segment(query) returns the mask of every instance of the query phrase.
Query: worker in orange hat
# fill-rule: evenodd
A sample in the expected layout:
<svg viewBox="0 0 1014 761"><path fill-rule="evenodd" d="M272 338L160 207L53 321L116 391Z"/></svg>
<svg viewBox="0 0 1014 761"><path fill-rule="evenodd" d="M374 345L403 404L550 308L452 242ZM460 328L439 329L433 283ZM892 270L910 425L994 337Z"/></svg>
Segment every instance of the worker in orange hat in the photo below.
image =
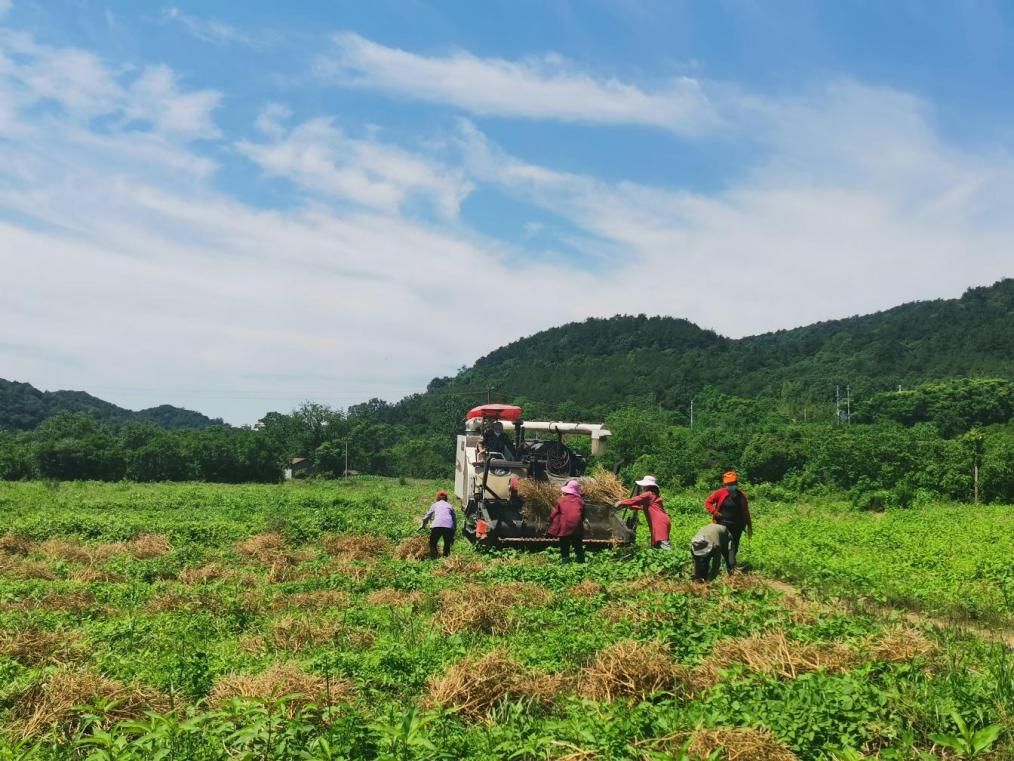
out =
<svg viewBox="0 0 1014 761"><path fill-rule="evenodd" d="M727 570L731 572L735 567L741 535L745 529L748 536L752 538L752 522L746 493L739 489L738 474L733 469L724 473L722 479L722 487L714 492L705 500L704 505L713 518L713 523L726 527L731 535L726 561Z"/></svg>

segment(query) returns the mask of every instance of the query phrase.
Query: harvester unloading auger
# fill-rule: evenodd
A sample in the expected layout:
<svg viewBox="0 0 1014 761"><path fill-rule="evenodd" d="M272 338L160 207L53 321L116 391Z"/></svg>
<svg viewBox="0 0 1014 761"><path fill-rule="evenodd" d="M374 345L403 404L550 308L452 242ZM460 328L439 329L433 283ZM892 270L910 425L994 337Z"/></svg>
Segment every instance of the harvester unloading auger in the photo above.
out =
<svg viewBox="0 0 1014 761"><path fill-rule="evenodd" d="M558 544L558 540L548 536L548 522L546 513L527 508L519 486L524 478L545 484L557 493L567 480L584 476L586 459L563 442L567 436L590 436L592 455L602 455L610 432L601 424L554 422L523 422L521 407L499 404L487 404L472 409L466 417L464 434L457 436L455 494L462 504L465 516L463 532L468 541L481 545L537 549ZM586 515L585 544L592 546L616 546L632 544L635 531L615 513L611 503L597 503L586 497Z"/></svg>

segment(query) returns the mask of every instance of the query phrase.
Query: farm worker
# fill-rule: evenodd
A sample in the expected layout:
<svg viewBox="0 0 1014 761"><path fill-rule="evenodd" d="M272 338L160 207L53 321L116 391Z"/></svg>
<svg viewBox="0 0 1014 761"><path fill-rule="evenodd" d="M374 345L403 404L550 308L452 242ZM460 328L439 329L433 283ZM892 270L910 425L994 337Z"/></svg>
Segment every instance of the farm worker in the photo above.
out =
<svg viewBox="0 0 1014 761"><path fill-rule="evenodd" d="M420 528L424 530L429 520L433 521L430 531L429 544L430 559L438 558L438 541L443 538L443 557L449 556L454 539L456 524L456 515L455 510L448 500L448 494L444 491L437 491L436 499L422 519Z"/></svg>
<svg viewBox="0 0 1014 761"><path fill-rule="evenodd" d="M694 566L693 577L695 581L710 581L717 577L720 567L720 562L724 557L728 569L730 558L729 554L730 542L730 535L728 529L724 526L712 523L707 525L700 529L690 542L691 552Z"/></svg>
<svg viewBox="0 0 1014 761"><path fill-rule="evenodd" d="M652 548L656 549L671 550L670 535L671 520L664 508L656 478L651 475L645 475L642 479L635 482L642 491L639 495L616 503L615 508L627 507L637 510L644 510L650 530Z"/></svg>
<svg viewBox="0 0 1014 761"><path fill-rule="evenodd" d="M561 488L562 496L558 499L549 516L549 535L560 539L561 564L570 563L570 549L574 549L577 563L585 563L583 540L585 509L581 485L577 480L571 479Z"/></svg>
<svg viewBox="0 0 1014 761"><path fill-rule="evenodd" d="M713 518L713 523L727 527L730 534L730 546L727 565L730 571L736 566L736 561L741 535L745 529L752 539L752 524L747 495L738 488L738 474L731 470L723 474L723 487L711 494L705 501L704 505Z"/></svg>

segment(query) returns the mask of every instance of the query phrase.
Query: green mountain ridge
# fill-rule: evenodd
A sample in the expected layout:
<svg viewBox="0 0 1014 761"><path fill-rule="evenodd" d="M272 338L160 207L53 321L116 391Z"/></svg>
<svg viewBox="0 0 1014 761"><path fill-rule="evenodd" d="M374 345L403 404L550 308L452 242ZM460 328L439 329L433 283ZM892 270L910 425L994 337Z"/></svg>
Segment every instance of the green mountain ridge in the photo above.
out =
<svg viewBox="0 0 1014 761"><path fill-rule="evenodd" d="M44 421L60 412L87 412L112 428L117 429L130 422L149 422L168 429L202 429L223 423L221 419L212 419L201 413L165 404L137 411L123 408L82 391L59 390L50 392L40 390L28 383L0 379L0 429L13 431L32 430Z"/></svg>
<svg viewBox="0 0 1014 761"><path fill-rule="evenodd" d="M545 330L492 351L453 378L437 379L429 387L430 395L489 389L499 400L525 399L551 411L561 407L579 415L600 414L627 402L644 401L670 409L686 409L694 396L708 386L730 395L783 399L800 406L833 400L836 386L849 386L854 394L863 395L929 381L975 376L1014 377L1014 279L1004 279L990 286L969 289L958 299L912 302L879 312L732 340L678 318L635 316L590 319ZM425 403L425 394L415 397L415 403Z"/></svg>
<svg viewBox="0 0 1014 761"><path fill-rule="evenodd" d="M836 386L849 387L855 399L926 382L971 377L1014 378L1014 279L1004 279L990 286L971 288L959 298L912 302L874 313L736 339L725 337L680 318L620 315L609 318L593 318L544 330L491 351L453 377L434 378L423 393L413 394L393 404L376 399L351 407L350 416L402 426L415 435L448 434L458 429L465 410L488 399L524 403L527 417L602 418L626 404L647 404L686 415L692 399L709 389L732 396L774 400L786 417L806 419L808 414L824 415L834 399ZM30 430L60 411L88 411L114 429L132 421L147 421L169 429L206 428L222 421L168 404L134 412L80 391L43 392L26 383L0 380L0 430Z"/></svg>

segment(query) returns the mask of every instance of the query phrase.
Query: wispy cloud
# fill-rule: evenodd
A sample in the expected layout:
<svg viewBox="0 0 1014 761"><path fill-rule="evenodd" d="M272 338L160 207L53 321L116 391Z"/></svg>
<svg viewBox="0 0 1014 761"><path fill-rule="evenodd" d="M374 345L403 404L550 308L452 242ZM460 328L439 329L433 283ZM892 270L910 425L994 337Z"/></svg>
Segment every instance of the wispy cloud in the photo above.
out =
<svg viewBox="0 0 1014 761"><path fill-rule="evenodd" d="M445 56L425 56L385 46L349 32L334 37L334 51L318 58L317 73L340 86L372 88L403 98L451 105L475 114L508 117L547 119L590 124L636 124L660 128L683 134L697 134L721 123L717 111L696 79L676 77L650 90L613 78L595 76L554 55L516 61L478 57L464 51Z"/></svg>
<svg viewBox="0 0 1014 761"><path fill-rule="evenodd" d="M280 112L276 106L268 106L268 113L262 113L258 123L276 138L270 143L241 142L236 145L240 152L258 164L270 176L284 178L316 193L338 198L377 209L395 212L414 197L426 200L444 217L455 217L461 202L471 190L471 185L460 170L453 170L394 146L371 139L351 138L326 118L313 119L285 133L276 120Z"/></svg>
<svg viewBox="0 0 1014 761"><path fill-rule="evenodd" d="M213 44L237 44L252 47L262 47L268 44L273 40L275 36L264 33L255 34L242 31L235 26L214 18L203 18L192 16L175 7L168 7L162 9L162 19L181 25L186 32L196 39Z"/></svg>
<svg viewBox="0 0 1014 761"><path fill-rule="evenodd" d="M0 17L1 17L10 11L13 7L12 0L0 0Z"/></svg>
<svg viewBox="0 0 1014 761"><path fill-rule="evenodd" d="M1014 157L1004 152L978 153L950 145L934 131L927 104L909 94L842 80L808 96L766 103L758 112L757 129L766 136L766 158L719 193L704 194L627 182L608 183L592 176L562 172L527 162L500 149L470 123L462 122L459 138L465 162L477 183L490 185L559 216L621 253L599 298L612 299L613 311L631 303L624 292L632 288L641 310L683 315L734 336L885 308L906 300L956 295L962 287L1011 275L1009 253L1014 244ZM731 310L715 306L716 293L734 293L737 306Z"/></svg>

